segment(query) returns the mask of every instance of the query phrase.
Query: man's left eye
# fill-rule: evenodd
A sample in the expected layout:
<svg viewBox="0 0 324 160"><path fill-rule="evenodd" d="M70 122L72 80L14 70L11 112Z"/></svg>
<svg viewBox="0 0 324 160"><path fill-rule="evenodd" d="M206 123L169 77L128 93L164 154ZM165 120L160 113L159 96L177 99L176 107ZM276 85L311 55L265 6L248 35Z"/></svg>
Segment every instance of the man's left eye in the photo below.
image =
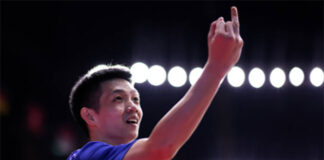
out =
<svg viewBox="0 0 324 160"><path fill-rule="evenodd" d="M138 97L134 97L133 100L133 101L138 102L139 102L139 98Z"/></svg>

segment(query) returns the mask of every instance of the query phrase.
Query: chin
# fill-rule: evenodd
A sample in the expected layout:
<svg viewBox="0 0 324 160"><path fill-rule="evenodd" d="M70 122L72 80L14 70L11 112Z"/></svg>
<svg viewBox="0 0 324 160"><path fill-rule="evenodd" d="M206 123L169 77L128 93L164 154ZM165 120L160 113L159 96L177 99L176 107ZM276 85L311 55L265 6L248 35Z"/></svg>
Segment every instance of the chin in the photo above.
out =
<svg viewBox="0 0 324 160"><path fill-rule="evenodd" d="M138 132L134 133L132 133L128 136L128 140L131 141L135 140L138 136Z"/></svg>
<svg viewBox="0 0 324 160"><path fill-rule="evenodd" d="M132 139L136 139L138 137L138 133L136 133L132 135Z"/></svg>

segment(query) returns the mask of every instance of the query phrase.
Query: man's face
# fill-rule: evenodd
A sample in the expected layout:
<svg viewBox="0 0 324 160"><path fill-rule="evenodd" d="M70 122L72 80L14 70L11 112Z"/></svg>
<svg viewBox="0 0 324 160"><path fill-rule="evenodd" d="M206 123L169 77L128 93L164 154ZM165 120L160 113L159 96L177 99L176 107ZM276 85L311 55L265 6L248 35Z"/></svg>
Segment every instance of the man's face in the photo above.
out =
<svg viewBox="0 0 324 160"><path fill-rule="evenodd" d="M135 88L127 81L123 79L113 79L101 83L101 89L102 93L99 100L99 111L97 115L99 132L107 138L110 139L118 139L124 141L130 141L137 138L140 124L143 115L142 110L140 106L140 101L139 94Z"/></svg>

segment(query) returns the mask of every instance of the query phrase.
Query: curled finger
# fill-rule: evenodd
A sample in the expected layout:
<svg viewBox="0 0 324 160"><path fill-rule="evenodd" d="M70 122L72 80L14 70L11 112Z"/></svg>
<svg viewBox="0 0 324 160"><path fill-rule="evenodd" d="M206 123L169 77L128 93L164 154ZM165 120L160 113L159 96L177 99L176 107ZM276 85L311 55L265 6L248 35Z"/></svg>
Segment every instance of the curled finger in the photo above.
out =
<svg viewBox="0 0 324 160"><path fill-rule="evenodd" d="M232 22L226 22L225 25L225 31L228 35L230 37L234 37L233 24Z"/></svg>

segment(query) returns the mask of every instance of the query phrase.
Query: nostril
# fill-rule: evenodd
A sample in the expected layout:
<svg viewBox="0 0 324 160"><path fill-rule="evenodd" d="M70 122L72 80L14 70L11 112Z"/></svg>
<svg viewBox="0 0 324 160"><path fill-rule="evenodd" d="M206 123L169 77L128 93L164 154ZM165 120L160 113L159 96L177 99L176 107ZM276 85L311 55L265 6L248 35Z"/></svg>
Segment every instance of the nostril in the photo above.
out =
<svg viewBox="0 0 324 160"><path fill-rule="evenodd" d="M127 107L127 112L130 112L131 111L131 107Z"/></svg>
<svg viewBox="0 0 324 160"><path fill-rule="evenodd" d="M136 107L129 106L131 107L127 107L127 112L132 112L130 111L137 112L139 111L136 109Z"/></svg>

